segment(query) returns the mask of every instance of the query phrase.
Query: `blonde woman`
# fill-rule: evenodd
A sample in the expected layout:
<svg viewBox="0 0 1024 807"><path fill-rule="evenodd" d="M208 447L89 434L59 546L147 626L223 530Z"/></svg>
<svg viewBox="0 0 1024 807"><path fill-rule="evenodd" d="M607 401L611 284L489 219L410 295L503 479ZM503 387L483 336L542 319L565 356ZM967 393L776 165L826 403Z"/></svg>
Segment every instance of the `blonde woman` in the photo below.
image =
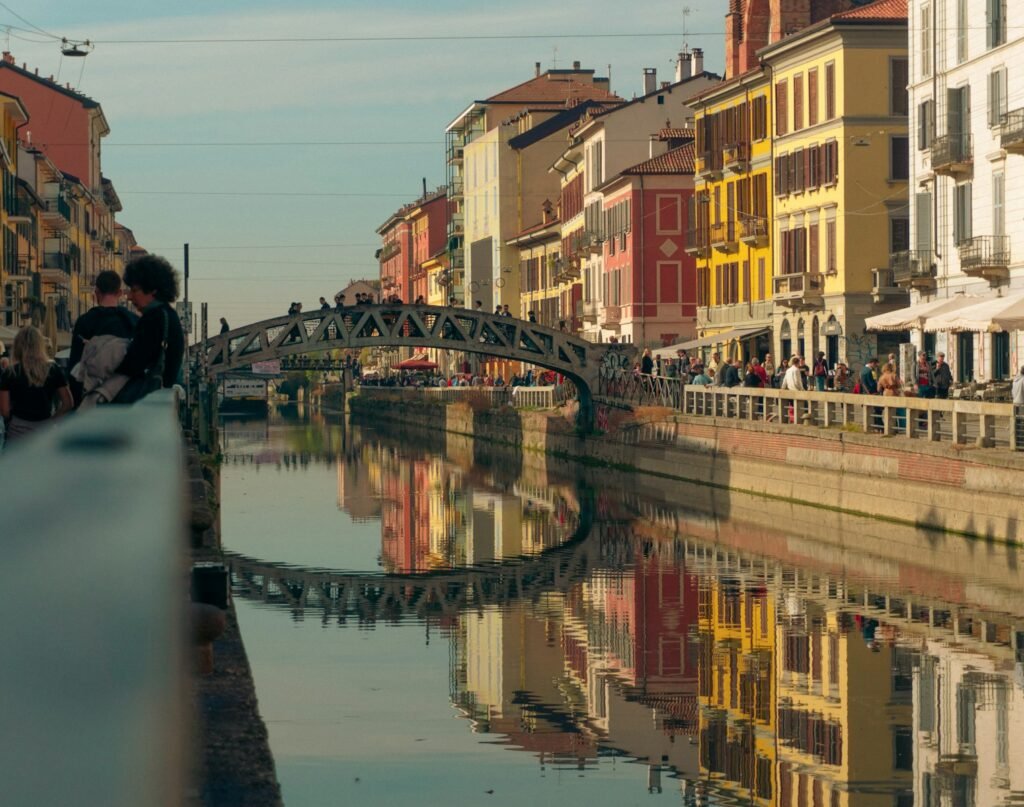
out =
<svg viewBox="0 0 1024 807"><path fill-rule="evenodd" d="M7 442L15 440L35 430L42 424L71 410L73 405L70 389L63 371L49 359L45 346L45 339L39 330L32 326L25 326L16 335L13 345L13 363L0 379L0 415L7 423Z"/></svg>

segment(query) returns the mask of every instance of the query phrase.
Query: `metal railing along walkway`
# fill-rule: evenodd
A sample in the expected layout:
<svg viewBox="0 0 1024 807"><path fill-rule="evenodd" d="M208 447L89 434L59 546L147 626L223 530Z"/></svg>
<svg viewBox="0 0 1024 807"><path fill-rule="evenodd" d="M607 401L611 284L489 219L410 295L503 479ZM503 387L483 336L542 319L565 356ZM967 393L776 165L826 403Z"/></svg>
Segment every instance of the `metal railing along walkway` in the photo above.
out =
<svg viewBox="0 0 1024 807"><path fill-rule="evenodd" d="M972 401L809 391L796 391L739 387L730 388L690 385L684 388L682 412L688 415L771 422L785 426L793 424L826 428L852 426L866 433L875 433L961 445L970 444L1019 450L1023 447L1020 421L1024 408L1004 403L988 403Z"/></svg>

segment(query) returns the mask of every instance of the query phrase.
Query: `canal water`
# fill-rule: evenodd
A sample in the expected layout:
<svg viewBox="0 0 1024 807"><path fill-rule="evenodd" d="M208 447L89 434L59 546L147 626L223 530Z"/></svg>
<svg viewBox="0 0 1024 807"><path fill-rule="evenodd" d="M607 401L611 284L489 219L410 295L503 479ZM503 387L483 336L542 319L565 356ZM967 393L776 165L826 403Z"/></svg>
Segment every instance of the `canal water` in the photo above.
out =
<svg viewBox="0 0 1024 807"><path fill-rule="evenodd" d="M287 807L330 805L690 805L996 805L1024 803L1024 576L1013 549L721 490L596 469L448 435L343 423L338 417L287 406L258 420L227 420L223 425L222 532L231 567L235 602ZM879 509L899 504L897 491Z"/></svg>

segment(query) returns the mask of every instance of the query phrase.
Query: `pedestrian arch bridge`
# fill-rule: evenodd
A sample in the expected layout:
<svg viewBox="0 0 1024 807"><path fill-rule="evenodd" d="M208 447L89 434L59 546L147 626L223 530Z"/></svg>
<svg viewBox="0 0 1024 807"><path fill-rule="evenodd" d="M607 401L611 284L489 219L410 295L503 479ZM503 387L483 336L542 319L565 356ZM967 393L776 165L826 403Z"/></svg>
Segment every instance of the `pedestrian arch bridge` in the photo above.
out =
<svg viewBox="0 0 1024 807"><path fill-rule="evenodd" d="M209 338L204 344L207 372L211 378L258 362L318 351L386 346L454 350L519 361L552 370L571 379L578 390L581 426L593 426L593 395L598 393L602 373L619 372L623 366L631 366L636 350L630 345L593 343L572 334L527 321L463 308L418 305L369 305L316 311L261 321Z"/></svg>

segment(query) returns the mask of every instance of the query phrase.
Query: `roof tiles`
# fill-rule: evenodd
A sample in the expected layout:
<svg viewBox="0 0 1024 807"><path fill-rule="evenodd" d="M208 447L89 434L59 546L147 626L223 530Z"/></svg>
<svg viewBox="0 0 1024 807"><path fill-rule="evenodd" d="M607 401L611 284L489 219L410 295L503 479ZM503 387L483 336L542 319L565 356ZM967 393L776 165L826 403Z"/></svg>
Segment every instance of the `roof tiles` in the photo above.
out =
<svg viewBox="0 0 1024 807"><path fill-rule="evenodd" d="M623 175L682 174L693 174L695 170L695 149L692 141L679 147L635 165L622 171Z"/></svg>
<svg viewBox="0 0 1024 807"><path fill-rule="evenodd" d="M606 81L601 84L596 84L588 80L581 80L578 73L560 73L550 71L485 99L487 103L510 103L564 105L567 101L598 100L624 100L608 90Z"/></svg>
<svg viewBox="0 0 1024 807"><path fill-rule="evenodd" d="M906 20L908 16L908 0L877 0L871 3L836 14L831 17L832 20L853 21L893 21Z"/></svg>

